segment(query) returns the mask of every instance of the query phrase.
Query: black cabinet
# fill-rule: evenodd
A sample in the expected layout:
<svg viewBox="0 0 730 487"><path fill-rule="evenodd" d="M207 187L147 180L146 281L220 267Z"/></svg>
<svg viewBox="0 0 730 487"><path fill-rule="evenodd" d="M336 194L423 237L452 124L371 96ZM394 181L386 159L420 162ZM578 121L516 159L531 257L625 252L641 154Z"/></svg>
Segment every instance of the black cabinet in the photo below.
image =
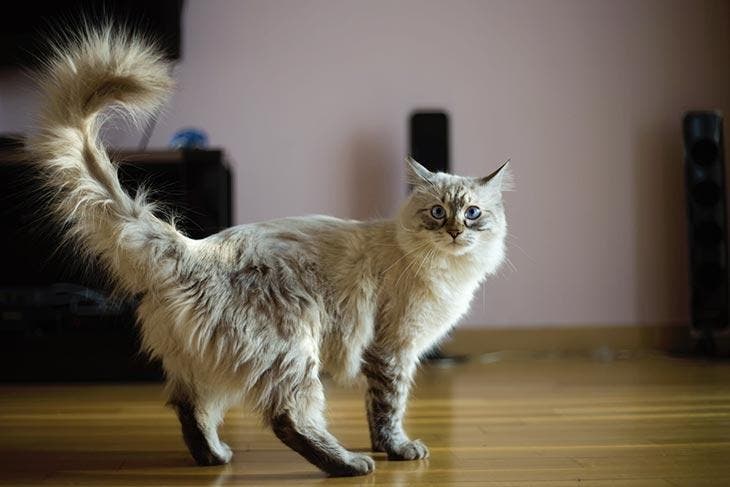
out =
<svg viewBox="0 0 730 487"><path fill-rule="evenodd" d="M138 351L139 339L134 317L135 302L112 300L102 271L79 261L72 250L59 246L61 229L49 221L32 167L18 159L7 147L0 147L0 381L87 381L110 380L156 380L162 377L161 368ZM202 238L232 225L232 187L231 172L222 150L186 150L184 151L112 152L112 158L120 163L120 178L129 192L134 194L142 184L149 189L151 199L159 202L163 210L178 215L178 226L191 238Z"/></svg>

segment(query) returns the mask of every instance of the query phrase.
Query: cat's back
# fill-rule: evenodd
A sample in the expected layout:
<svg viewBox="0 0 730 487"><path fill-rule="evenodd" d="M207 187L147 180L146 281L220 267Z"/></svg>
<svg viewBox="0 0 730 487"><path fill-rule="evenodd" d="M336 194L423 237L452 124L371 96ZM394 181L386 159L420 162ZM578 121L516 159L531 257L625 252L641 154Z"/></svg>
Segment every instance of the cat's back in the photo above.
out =
<svg viewBox="0 0 730 487"><path fill-rule="evenodd" d="M346 220L324 215L310 215L312 216L290 217L240 225L226 229L200 241L203 246L216 247L221 251L233 249L247 248L260 251L281 251L286 249L312 251L324 242L345 237L347 233L355 232L363 223L355 220Z"/></svg>
<svg viewBox="0 0 730 487"><path fill-rule="evenodd" d="M193 246L197 259L212 269L227 271L237 267L263 264L269 267L288 268L295 271L303 267L326 272L325 268L337 262L351 259L354 252L361 252L369 240L371 223L352 220L346 220L324 215L293 217L241 225L229 228L204 239L195 242Z"/></svg>

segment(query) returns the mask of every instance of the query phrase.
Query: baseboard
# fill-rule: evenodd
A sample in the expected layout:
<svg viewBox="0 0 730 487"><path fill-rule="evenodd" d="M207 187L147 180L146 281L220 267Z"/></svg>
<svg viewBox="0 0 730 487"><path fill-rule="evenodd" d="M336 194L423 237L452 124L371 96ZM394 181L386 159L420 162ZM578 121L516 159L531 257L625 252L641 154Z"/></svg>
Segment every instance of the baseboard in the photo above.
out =
<svg viewBox="0 0 730 487"><path fill-rule="evenodd" d="M688 327L674 325L644 326L605 326L496 329L490 328L456 328L442 346L442 353L449 355L472 355L506 350L525 351L591 351L603 348L618 350L624 349L628 350L647 349L670 351L683 351L691 348L692 341Z"/></svg>

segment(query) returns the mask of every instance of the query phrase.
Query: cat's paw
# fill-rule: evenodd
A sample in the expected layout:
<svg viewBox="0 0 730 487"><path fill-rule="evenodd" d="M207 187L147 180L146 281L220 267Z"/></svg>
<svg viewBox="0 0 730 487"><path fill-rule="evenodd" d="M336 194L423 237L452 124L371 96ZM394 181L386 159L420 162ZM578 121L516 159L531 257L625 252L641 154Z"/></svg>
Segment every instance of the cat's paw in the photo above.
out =
<svg viewBox="0 0 730 487"><path fill-rule="evenodd" d="M220 442L220 447L215 453L215 454L221 462L221 464L226 464L230 462L233 456L233 452L231 448L224 442Z"/></svg>
<svg viewBox="0 0 730 487"><path fill-rule="evenodd" d="M232 449L226 444L221 441L218 448L205 448L192 452L196 463L200 466L217 466L229 463L233 455Z"/></svg>
<svg viewBox="0 0 730 487"><path fill-rule="evenodd" d="M347 460L327 470L327 473L331 476L335 477L346 476L359 476L366 475L373 472L375 468L375 464L372 458L367 455L358 453L350 453Z"/></svg>
<svg viewBox="0 0 730 487"><path fill-rule="evenodd" d="M387 449L388 457L389 460L415 460L427 458L429 455L429 451L425 444L419 440L412 440L400 444Z"/></svg>

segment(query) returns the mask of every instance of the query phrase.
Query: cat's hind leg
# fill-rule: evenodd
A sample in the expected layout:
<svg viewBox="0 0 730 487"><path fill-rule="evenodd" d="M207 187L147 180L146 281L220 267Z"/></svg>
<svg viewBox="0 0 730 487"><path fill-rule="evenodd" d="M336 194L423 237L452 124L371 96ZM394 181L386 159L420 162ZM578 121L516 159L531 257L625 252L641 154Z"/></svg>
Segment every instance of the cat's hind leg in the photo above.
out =
<svg viewBox="0 0 730 487"><path fill-rule="evenodd" d="M303 374L297 374L297 381L285 380L280 381L276 389L277 400L273 401L274 407L266 412L267 418L276 436L284 443L320 469L332 476L354 476L365 475L374 471L374 462L369 456L346 450L328 430L324 416L324 394L316 359L305 357L301 360L295 360L289 367L304 367Z"/></svg>
<svg viewBox="0 0 730 487"><path fill-rule="evenodd" d="M184 441L190 453L199 466L210 466L226 464L232 459L232 450L219 439L217 431L228 406L227 402L219 397L206 397L196 394L190 387L177 385L172 388L169 403L175 410L180 422Z"/></svg>

